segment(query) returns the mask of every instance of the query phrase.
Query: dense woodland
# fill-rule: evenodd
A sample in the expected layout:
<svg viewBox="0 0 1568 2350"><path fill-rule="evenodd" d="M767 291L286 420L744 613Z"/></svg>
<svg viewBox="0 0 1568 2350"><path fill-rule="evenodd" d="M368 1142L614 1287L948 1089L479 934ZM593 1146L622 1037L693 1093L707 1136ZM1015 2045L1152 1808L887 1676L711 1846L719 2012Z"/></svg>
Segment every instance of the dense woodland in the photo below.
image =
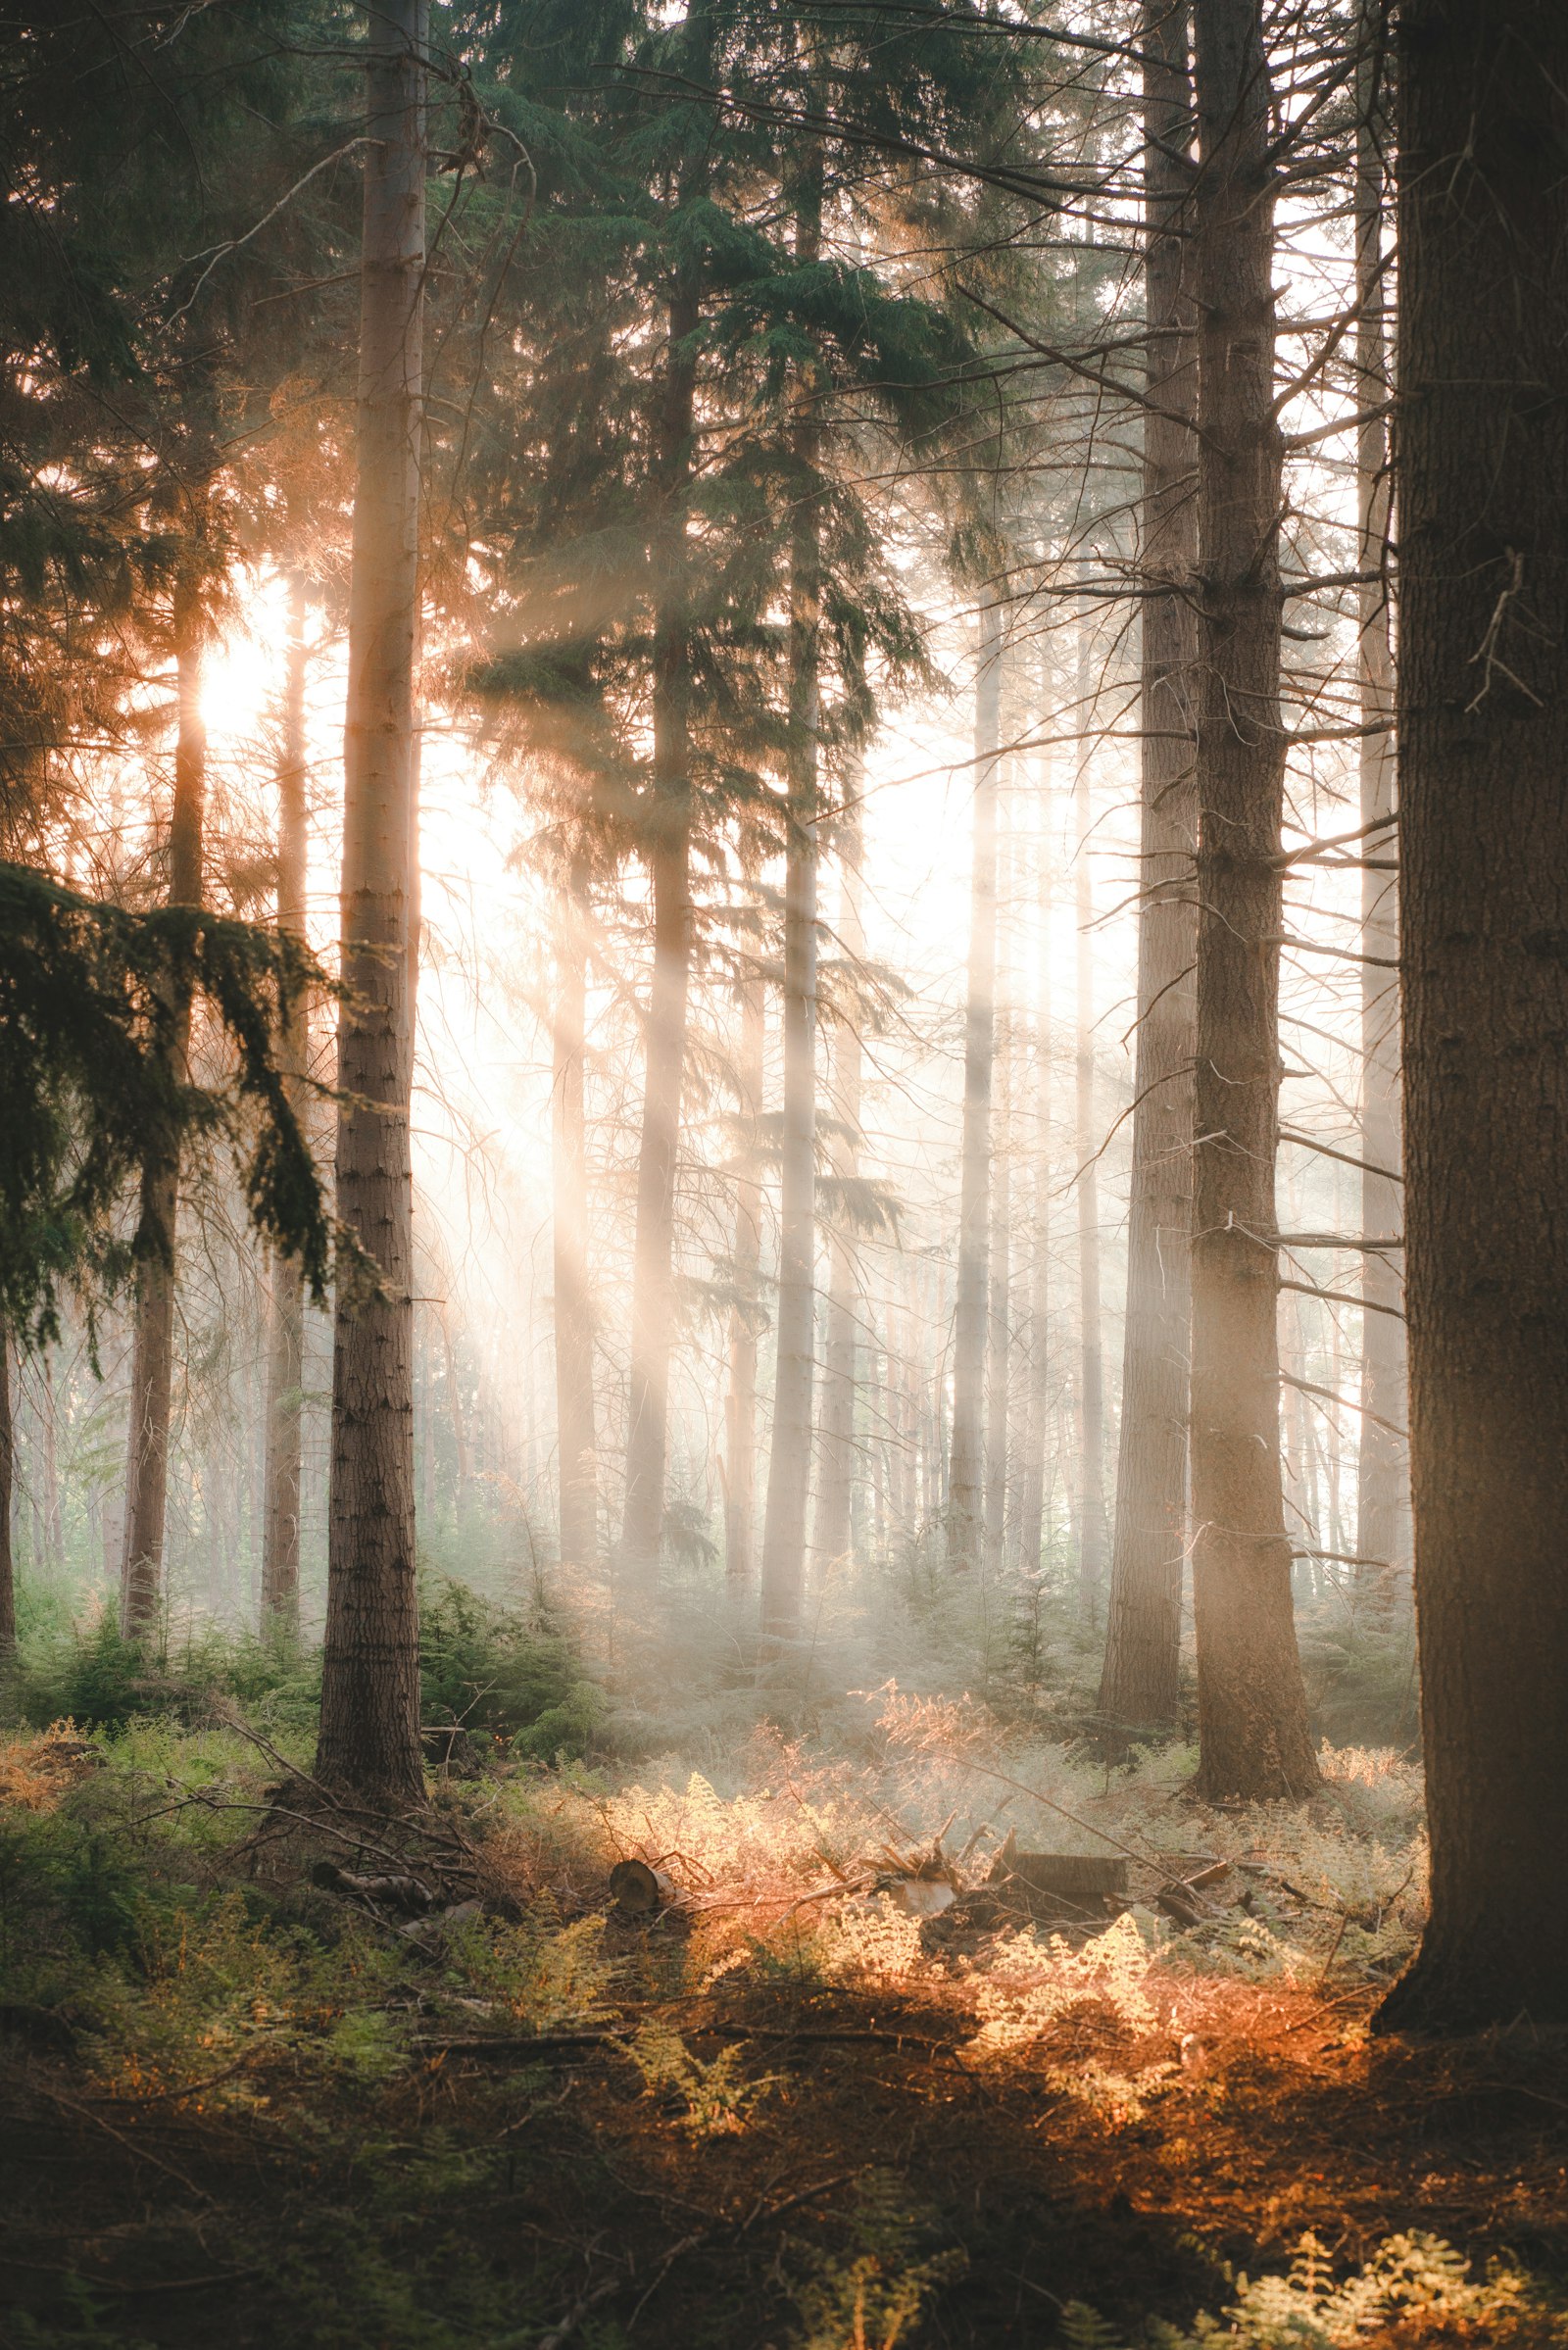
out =
<svg viewBox="0 0 1568 2350"><path fill-rule="evenodd" d="M447 2346L1373 2345L1568 2342L1568 10L1534 0L19 0L0 28L7 221L0 326L0 2340Z"/></svg>

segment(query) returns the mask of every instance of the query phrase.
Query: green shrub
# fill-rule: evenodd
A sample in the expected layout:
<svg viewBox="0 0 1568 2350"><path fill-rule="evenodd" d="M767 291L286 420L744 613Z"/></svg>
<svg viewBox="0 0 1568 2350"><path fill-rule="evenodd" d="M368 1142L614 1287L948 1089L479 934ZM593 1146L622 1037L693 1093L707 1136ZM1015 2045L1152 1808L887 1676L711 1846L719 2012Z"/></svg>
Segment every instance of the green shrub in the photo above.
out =
<svg viewBox="0 0 1568 2350"><path fill-rule="evenodd" d="M542 1603L526 1608L507 1608L454 1581L424 1593L421 1606L421 1718L427 1730L461 1730L472 1737L509 1740L519 1754L550 1760L559 1752L581 1756L590 1742L605 1710L599 1690L583 1676L569 1639Z"/></svg>

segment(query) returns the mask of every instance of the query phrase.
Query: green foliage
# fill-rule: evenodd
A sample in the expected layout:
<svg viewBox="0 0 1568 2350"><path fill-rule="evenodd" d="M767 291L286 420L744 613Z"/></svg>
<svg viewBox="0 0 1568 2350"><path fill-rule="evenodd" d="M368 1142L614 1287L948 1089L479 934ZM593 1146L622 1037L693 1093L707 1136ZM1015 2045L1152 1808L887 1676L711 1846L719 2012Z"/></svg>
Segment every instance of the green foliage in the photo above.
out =
<svg viewBox="0 0 1568 2350"><path fill-rule="evenodd" d="M673 2110L679 2127L696 2139L738 2134L774 2083L774 2077L748 2078L745 2071L748 2052L742 2043L730 2044L710 2061L697 2056L673 2028L654 2017L641 2026L626 2051L642 2076L647 2090Z"/></svg>
<svg viewBox="0 0 1568 2350"><path fill-rule="evenodd" d="M124 1639L114 1614L106 1609L87 1625L44 1622L23 1640L12 1696L23 1719L40 1726L68 1719L86 1729L119 1732L136 1718L165 1716L192 1726L206 1719L222 1699L235 1702L277 1730L313 1725L319 1690L319 1657L273 1634L230 1631L212 1625L189 1628L181 1641Z"/></svg>
<svg viewBox="0 0 1568 2350"><path fill-rule="evenodd" d="M570 1640L542 1601L526 1608L504 1606L452 1580L423 1594L420 1629L422 1720L428 1733L449 1729L510 1742L516 1754L548 1761L560 1752L579 1756L587 1748L604 1714L603 1698L581 1671Z"/></svg>
<svg viewBox="0 0 1568 2350"><path fill-rule="evenodd" d="M932 2295L967 2268L967 2255L956 2248L921 2254L922 2239L929 2239L930 2220L912 2207L903 2183L890 2174L874 2173L861 2183L848 2217L850 2243L845 2253L815 2253L793 2293L806 2330L798 2337L799 2350L893 2350L908 2340Z"/></svg>

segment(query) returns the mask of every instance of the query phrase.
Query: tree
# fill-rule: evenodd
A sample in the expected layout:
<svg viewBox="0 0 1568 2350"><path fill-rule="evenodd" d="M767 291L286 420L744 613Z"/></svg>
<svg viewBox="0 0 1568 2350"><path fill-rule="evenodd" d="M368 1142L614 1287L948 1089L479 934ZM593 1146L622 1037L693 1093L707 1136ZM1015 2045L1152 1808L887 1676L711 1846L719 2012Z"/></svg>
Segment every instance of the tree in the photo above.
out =
<svg viewBox="0 0 1568 2350"><path fill-rule="evenodd" d="M758 970L749 969L741 982L741 1035L737 1073L738 1166L731 1274L735 1293L730 1314L728 1382L725 1402L725 1572L732 1589L745 1590L753 1579L756 1525L756 1439L760 1274L762 1198L759 1131L762 1108L766 1013L763 979Z"/></svg>
<svg viewBox="0 0 1568 2350"><path fill-rule="evenodd" d="M1144 17L1146 407L1143 433L1140 889L1132 1176L1128 1214L1128 1277L1115 1522L1099 1714L1106 1739L1173 1726L1177 1715L1180 1617L1186 1536L1187 1432L1190 1373L1193 1086L1197 911L1193 882L1197 807L1193 709L1197 685L1197 629L1190 585L1198 564L1193 421L1198 386L1184 228L1191 188L1192 91L1187 9L1152 0Z"/></svg>
<svg viewBox="0 0 1568 2350"><path fill-rule="evenodd" d="M300 1513L305 1296L303 1269L297 1260L279 1254L272 1262L270 1309L261 1605L263 1620L292 1638L299 1628ZM290 574L282 737L278 773L276 915L278 928L303 943L306 928L308 830L305 719L307 589L303 572ZM280 1004L281 1060L296 1116L304 1116L308 1052L308 1001L303 991L290 990Z"/></svg>
<svg viewBox="0 0 1568 2350"><path fill-rule="evenodd" d="M424 278L426 0L391 0L368 13L364 231L353 549L351 573L341 922L344 1000L338 1027L337 1213L374 1267L374 1280L340 1281L335 1309L327 1597L318 1776L378 1802L413 1803L422 1796L414 1510L411 1105L416 905L416 758L415 672L418 628L418 538Z"/></svg>
<svg viewBox="0 0 1568 2350"><path fill-rule="evenodd" d="M839 823L837 843L841 881L838 944L849 969L850 1005L840 1010L833 1043L833 1110L836 1126L830 1145L831 1173L838 1190L837 1212L831 1236L824 1390L821 1420L821 1462L813 1529L815 1553L825 1568L850 1549L857 1451L856 1421L861 1304L858 1292L858 1255L851 1235L854 1212L852 1190L858 1174L863 1065L860 1006L856 983L864 957L860 810L852 804Z"/></svg>
<svg viewBox="0 0 1568 2350"><path fill-rule="evenodd" d="M1283 439L1275 402L1274 191L1269 80L1258 0L1207 0L1198 12L1195 63L1200 157L1192 212L1200 376L1200 690L1198 713L1198 887L1191 1459L1201 1791L1208 1799L1305 1796L1318 1780L1295 1637L1281 1470L1274 1180L1280 1065L1277 1035L1284 743L1279 698Z"/></svg>
<svg viewBox="0 0 1568 2350"><path fill-rule="evenodd" d="M1562 1038L1568 1033L1568 872L1562 795L1568 757L1568 16L1549 0L1409 0L1400 18L1399 382L1400 659L1397 705L1411 1436L1416 1596L1432 1856L1431 1916L1418 1957L1380 2011L1384 2029L1446 2030L1568 2020L1568 1227L1562 1174L1568 1143Z"/></svg>
<svg viewBox="0 0 1568 2350"><path fill-rule="evenodd" d="M558 897L552 1039L553 1252L555 1357L562 1560L591 1567L598 1554L598 1485L591 1290L588 1256L589 1209L585 1113L587 954L584 920L588 884L587 859L579 849Z"/></svg>
<svg viewBox="0 0 1568 2350"><path fill-rule="evenodd" d="M1106 1547L1104 1478L1104 1409L1098 1158L1101 1147L1095 1112L1094 969L1090 795L1092 704L1091 631L1086 611L1079 611L1076 706L1079 740L1073 792L1075 906L1075 1139L1079 1293L1079 1469L1078 1517L1080 1607L1086 1624L1095 1624L1101 1603Z"/></svg>

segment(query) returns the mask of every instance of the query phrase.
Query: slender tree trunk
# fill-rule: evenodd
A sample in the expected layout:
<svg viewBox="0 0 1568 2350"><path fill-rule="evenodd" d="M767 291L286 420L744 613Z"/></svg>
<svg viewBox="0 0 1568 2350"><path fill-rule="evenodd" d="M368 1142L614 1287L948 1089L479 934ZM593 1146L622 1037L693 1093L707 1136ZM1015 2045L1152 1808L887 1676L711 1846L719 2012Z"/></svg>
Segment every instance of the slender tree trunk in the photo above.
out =
<svg viewBox="0 0 1568 2350"><path fill-rule="evenodd" d="M1011 1334L1011 1014L1004 987L996 1032L995 1113L990 1243L990 1297L987 1338L985 1449L984 1558L988 1575L994 1578L1003 1568L1005 1543L1011 1423L1010 1373Z"/></svg>
<svg viewBox="0 0 1568 2350"><path fill-rule="evenodd" d="M1201 1792L1207 1799L1302 1797L1318 1781L1297 1647L1282 1493L1274 1182L1279 1073L1277 1030L1284 748L1279 699L1282 437L1275 413L1274 204L1267 72L1258 0L1206 0L1198 12L1196 59L1200 163L1192 211L1200 334L1200 475L1202 594L1198 772L1200 796L1192 1426L1192 1486Z"/></svg>
<svg viewBox="0 0 1568 2350"><path fill-rule="evenodd" d="M593 1567L598 1557L598 1489L593 1368L594 1341L588 1258L589 1218L585 1116L586 950L582 918L588 884L583 859L576 858L557 909L556 994L553 1014L553 1281L561 1560L578 1567Z"/></svg>
<svg viewBox="0 0 1568 2350"><path fill-rule="evenodd" d="M1411 1441L1416 1595L1432 1865L1430 1920L1417 1962L1384 2003L1384 2027L1437 2031L1568 2020L1568 1214L1562 1171L1568 1163L1568 838L1563 821L1568 750L1568 12L1550 0L1408 0L1400 20L1400 652L1398 720Z"/></svg>
<svg viewBox="0 0 1568 2350"><path fill-rule="evenodd" d="M1079 1437L1079 1586L1083 1620L1091 1626L1098 1621L1102 1597L1106 1549L1101 1257L1098 1157L1101 1145L1095 1106L1095 1052L1093 983L1093 896L1090 861L1092 752L1087 738L1080 746L1074 789L1075 826L1076 967L1075 1137L1080 1322ZM1088 725L1092 697L1090 658L1091 642L1087 614L1080 614L1077 698L1080 728Z"/></svg>
<svg viewBox="0 0 1568 2350"><path fill-rule="evenodd" d="M814 1549L825 1566L850 1549L856 1462L856 1413L859 1329L862 1309L858 1290L858 1258L842 1206L832 1234L819 1487L816 1501ZM843 1184L858 1176L862 1078L862 1046L857 1018L842 1018L833 1038L834 1107L841 1131L834 1137L830 1154L834 1173ZM851 810L840 826L839 845L842 884L839 941L845 958L858 968L865 952L860 893L858 810Z"/></svg>
<svg viewBox="0 0 1568 2350"><path fill-rule="evenodd" d="M422 1793L414 1505L411 1102L414 1049L414 969L417 947L417 776L415 674L417 635L424 248L426 0L385 0L368 13L367 120L356 487L351 575L341 920L343 977L351 993L338 1017L337 1213L372 1260L378 1283L340 1281L335 1312L327 1596L318 1777L379 1803L417 1803Z"/></svg>
<svg viewBox="0 0 1568 2350"><path fill-rule="evenodd" d="M303 1273L297 1262L278 1253L273 1259L269 1333L261 1610L263 1622L293 1638L299 1630L300 1508L305 1298ZM290 579L282 755L279 762L276 906L277 927L303 941L306 935L308 834L305 718L307 599L305 577L297 571ZM308 1005L302 990L288 989L281 1009L279 1061L295 1114L305 1115Z"/></svg>
<svg viewBox="0 0 1568 2350"><path fill-rule="evenodd" d="M1363 10L1362 37L1369 45L1359 78L1356 186L1357 400L1364 413L1357 445L1359 570L1377 575L1359 587L1358 663L1361 722L1370 729L1393 727L1394 681L1386 555L1390 523L1389 434L1382 409L1390 391L1382 268L1383 160L1380 132L1388 123L1371 8ZM1363 1315L1356 1550L1387 1566L1358 1569L1358 1583L1384 1605L1393 1598L1396 1572L1407 1564L1408 1474L1406 1447L1382 1421L1403 1426L1407 1407L1404 1323L1386 1307L1403 1309L1399 1254L1366 1249L1361 1258ZM1361 964L1362 1101L1360 1154L1369 1167L1398 1171L1402 1144L1399 1108L1396 881L1368 862L1362 873L1362 953L1373 959ZM1360 811L1370 861L1394 842L1396 754L1391 730L1364 734L1359 759ZM1396 1238L1402 1229L1401 1188L1382 1173L1362 1172L1360 1229L1367 1238Z"/></svg>
<svg viewBox="0 0 1568 2350"><path fill-rule="evenodd" d="M817 952L819 650L821 604L821 509L816 480L821 435L816 416L817 382L800 386L800 410L792 434L799 477L792 533L790 605L789 831L785 887L780 1244L773 1429L762 1546L761 1612L764 1636L788 1640L798 1636L804 1593L806 1538L811 1458L815 1287L815 1054ZM818 149L807 166L798 202L795 250L798 267L812 267L820 256L822 163Z"/></svg>
<svg viewBox="0 0 1568 2350"><path fill-rule="evenodd" d="M1038 921L1033 1034L1032 1228L1029 1303L1029 1385L1018 1516L1017 1554L1021 1570L1030 1576L1039 1571L1044 1540L1046 1466L1052 1423L1051 1401L1050 1291L1053 1189L1052 1113L1052 908L1049 772L1043 779L1039 799L1037 901Z"/></svg>
<svg viewBox="0 0 1568 2350"><path fill-rule="evenodd" d="M990 600L983 606L976 683L973 838L965 1037L957 1282L954 1341L953 1422L947 1502L947 1553L951 1567L967 1572L979 1563L983 1528L984 1395L989 1278L992 1093L995 1038L997 817L1003 640L1002 606Z"/></svg>
<svg viewBox="0 0 1568 2350"><path fill-rule="evenodd" d="M151 1152L143 1168L140 1202L142 1233L149 1247L138 1271L134 1317L125 1527L121 1585L122 1628L128 1638L150 1634L162 1605L172 1379L179 1156L177 1148ZM200 708L204 617L198 589L187 574L175 584L173 615L178 706L173 803L171 828L169 904L192 907L201 904L207 742ZM188 992L181 988L174 1003L171 1052L176 1081L185 1080L192 1011Z"/></svg>
<svg viewBox="0 0 1568 2350"><path fill-rule="evenodd" d="M15 1442L13 1400L13 1373L14 1351L8 1331L0 1330L0 1668L16 1655L17 1626L12 1523L15 1481Z"/></svg>
<svg viewBox="0 0 1568 2350"><path fill-rule="evenodd" d="M1106 1649L1098 1709L1109 1742L1175 1724L1186 1518L1191 1320L1190 1273L1197 917L1193 872L1197 828L1194 698L1197 678L1197 627L1189 584L1197 567L1196 441L1197 367L1190 292L1184 281L1184 210L1190 195L1191 92L1188 11L1149 0L1143 28L1146 200L1147 379L1154 404L1145 419L1142 569L1146 592L1169 581L1176 593L1146 593L1142 604L1141 889L1126 1324Z"/></svg>
<svg viewBox="0 0 1568 2350"><path fill-rule="evenodd" d="M738 1108L743 1134L740 1174L737 1180L733 1270L736 1298L730 1317L728 1382L725 1403L725 1574L733 1590L750 1588L755 1572L756 1501L756 1443L760 1269L762 1199L759 1132L764 1083L765 993L761 975L750 971L742 987Z"/></svg>

